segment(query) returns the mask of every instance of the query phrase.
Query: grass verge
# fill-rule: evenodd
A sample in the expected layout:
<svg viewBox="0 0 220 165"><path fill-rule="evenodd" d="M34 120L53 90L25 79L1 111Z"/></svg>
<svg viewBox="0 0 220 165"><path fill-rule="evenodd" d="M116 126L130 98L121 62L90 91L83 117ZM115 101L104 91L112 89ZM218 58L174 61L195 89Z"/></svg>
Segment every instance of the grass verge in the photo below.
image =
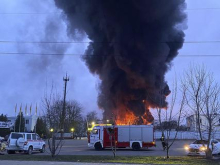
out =
<svg viewBox="0 0 220 165"><path fill-rule="evenodd" d="M71 162L83 162L104 163L128 163L133 164L131 163L142 164L176 164L203 165L220 165L220 161L218 160L207 160L201 157L185 157L187 156L179 157L171 157L167 160L162 157L158 157L150 156L152 157L146 156L147 157L140 156L142 157L132 156L116 156L118 157L114 158L111 156L94 156L64 155L59 155L53 158L51 156L47 155L18 155L14 154L16 155L2 155L0 156L0 160L9 160L30 161L50 161Z"/></svg>

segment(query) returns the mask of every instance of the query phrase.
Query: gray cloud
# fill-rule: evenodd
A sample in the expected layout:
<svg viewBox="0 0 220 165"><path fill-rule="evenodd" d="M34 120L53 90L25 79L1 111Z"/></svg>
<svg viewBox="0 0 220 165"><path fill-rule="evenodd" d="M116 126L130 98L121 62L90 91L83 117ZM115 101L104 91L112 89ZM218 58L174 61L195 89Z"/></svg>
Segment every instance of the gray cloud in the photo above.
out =
<svg viewBox="0 0 220 165"><path fill-rule="evenodd" d="M60 56L50 56L28 55L0 55L0 89L1 93L0 98L0 113L5 113L9 115L14 115L14 107L17 102L19 107L22 102L23 106L37 103L39 107L39 111L41 111L40 104L46 88L46 83L50 86L52 81L58 93L63 94L63 77L67 71L70 77L70 81L68 84L68 92L67 99L74 99L80 102L84 108L84 112L93 110L97 110L96 99L96 92L95 85L98 79L90 74L84 63L79 56L64 56L65 53L81 54L85 51L87 44L36 44L15 44L12 43L8 44L0 44L1 52L40 53L47 53L64 54ZM13 1L13 3L9 3L8 1L0 1L0 7L1 11L7 13L46 13L44 14L12 14L0 15L1 21L0 31L1 33L1 40L24 41L68 41L69 39L66 35L66 26L64 22L61 18L60 11L55 6L53 1L49 1L39 0L34 3L27 0L22 0L20 1ZM91 102L88 103L88 96ZM83 88L85 91L81 92ZM95 97L91 97L92 94Z"/></svg>

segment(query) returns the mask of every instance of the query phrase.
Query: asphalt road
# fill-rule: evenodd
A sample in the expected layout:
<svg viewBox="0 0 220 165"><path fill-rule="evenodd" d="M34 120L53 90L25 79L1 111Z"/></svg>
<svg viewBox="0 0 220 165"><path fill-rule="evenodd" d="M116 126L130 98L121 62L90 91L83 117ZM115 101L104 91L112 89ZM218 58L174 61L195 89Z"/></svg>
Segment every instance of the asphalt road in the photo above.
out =
<svg viewBox="0 0 220 165"><path fill-rule="evenodd" d="M93 148L89 148L87 145L87 139L75 140L77 139L69 140L63 140L63 145L61 149L59 154L62 155L111 155L113 154L111 150L112 149L106 149L99 151L97 151ZM147 149L143 149L139 151L134 151L131 149L117 149L116 154L116 155L121 156L166 156L166 152L162 149L161 143L160 141L156 141L156 147L154 147ZM182 156L186 155L184 148L184 145L189 144L194 140L176 140L170 149L170 151L169 151L171 156ZM49 145L47 145L45 153L35 152L34 151L33 155L49 155L50 153L48 146ZM19 154L24 154L22 153L16 153ZM3 153L6 154L6 153L7 152Z"/></svg>
<svg viewBox="0 0 220 165"><path fill-rule="evenodd" d="M87 139L77 140L73 139L75 140L64 140L64 144L60 152L60 155L111 155L113 154L111 150L112 149L105 149L100 151L96 151L96 150L92 148L88 148L87 143ZM156 141L156 143L157 147L153 147L148 149L143 149L139 151L134 151L131 149L117 149L117 150L116 154L119 156L165 156L166 154L166 152L162 150L161 142L160 141ZM189 144L194 140L176 140L170 149L170 155L175 156L182 156L186 155L184 148L184 145ZM49 154L49 150L47 146L46 152L44 153L43 154ZM33 154L35 155L36 154L42 154L37 152Z"/></svg>

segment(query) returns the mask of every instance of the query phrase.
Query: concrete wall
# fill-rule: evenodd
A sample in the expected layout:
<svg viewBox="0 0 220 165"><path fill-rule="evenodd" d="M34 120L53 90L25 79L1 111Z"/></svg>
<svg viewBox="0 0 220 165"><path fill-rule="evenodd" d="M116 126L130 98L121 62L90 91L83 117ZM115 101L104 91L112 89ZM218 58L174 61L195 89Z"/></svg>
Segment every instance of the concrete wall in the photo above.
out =
<svg viewBox="0 0 220 165"><path fill-rule="evenodd" d="M199 139L199 134L196 132L185 131L183 132L178 132L176 140L177 139ZM154 134L155 139L159 139L161 138L162 132L160 131L155 131ZM212 136L213 139L220 139L220 132L214 132ZM173 139L174 138L176 133L175 131L171 131L170 134L170 139ZM203 137L204 139L208 137L207 134L208 136L207 132L203 132L202 135L203 133ZM165 131L165 135L166 137L166 133Z"/></svg>

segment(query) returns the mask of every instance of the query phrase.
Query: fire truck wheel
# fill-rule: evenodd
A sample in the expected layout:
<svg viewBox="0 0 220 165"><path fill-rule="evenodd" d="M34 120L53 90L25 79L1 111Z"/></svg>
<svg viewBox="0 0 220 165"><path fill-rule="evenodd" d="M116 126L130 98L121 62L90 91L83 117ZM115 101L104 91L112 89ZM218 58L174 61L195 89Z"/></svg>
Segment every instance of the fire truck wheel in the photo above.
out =
<svg viewBox="0 0 220 165"><path fill-rule="evenodd" d="M140 150L140 144L138 142L134 142L132 145L132 149L136 151L139 150Z"/></svg>
<svg viewBox="0 0 220 165"><path fill-rule="evenodd" d="M95 149L98 150L102 150L102 147L101 142L100 144L99 142L95 144Z"/></svg>

